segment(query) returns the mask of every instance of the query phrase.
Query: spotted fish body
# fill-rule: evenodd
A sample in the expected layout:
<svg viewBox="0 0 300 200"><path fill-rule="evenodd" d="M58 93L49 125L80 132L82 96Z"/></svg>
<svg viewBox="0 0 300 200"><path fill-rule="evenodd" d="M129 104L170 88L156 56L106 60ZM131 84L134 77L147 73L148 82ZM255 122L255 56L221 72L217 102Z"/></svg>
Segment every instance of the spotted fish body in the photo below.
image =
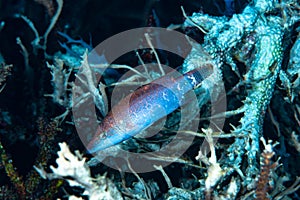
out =
<svg viewBox="0 0 300 200"><path fill-rule="evenodd" d="M96 132L92 139L89 143L87 148L90 153L96 152L117 144L136 135L160 119L171 113L182 105L186 101L184 98L185 94L191 90L199 86L203 80L210 76L213 72L213 67L210 65L206 65L179 76L178 73L174 73L172 72L142 87L127 96L114 106L98 127Z"/></svg>

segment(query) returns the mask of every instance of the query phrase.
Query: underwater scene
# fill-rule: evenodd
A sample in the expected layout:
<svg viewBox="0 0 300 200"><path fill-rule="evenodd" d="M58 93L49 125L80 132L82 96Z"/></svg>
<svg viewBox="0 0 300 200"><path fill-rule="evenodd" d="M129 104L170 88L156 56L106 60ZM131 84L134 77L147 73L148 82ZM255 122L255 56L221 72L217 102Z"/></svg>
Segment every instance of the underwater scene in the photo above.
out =
<svg viewBox="0 0 300 200"><path fill-rule="evenodd" d="M0 0L0 200L56 199L127 200L135 199L142 200L253 200L289 200L300 199L300 0L110 0Z"/></svg>

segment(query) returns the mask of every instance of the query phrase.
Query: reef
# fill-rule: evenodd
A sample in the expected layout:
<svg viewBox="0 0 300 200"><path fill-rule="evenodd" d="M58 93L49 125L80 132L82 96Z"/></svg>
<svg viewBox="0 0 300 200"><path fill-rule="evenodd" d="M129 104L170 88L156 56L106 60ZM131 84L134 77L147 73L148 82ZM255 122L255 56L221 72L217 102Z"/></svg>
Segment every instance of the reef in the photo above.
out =
<svg viewBox="0 0 300 200"><path fill-rule="evenodd" d="M293 0L210 1L179 3L152 1L130 5L129 1L96 2L91 0L75 4L66 0L38 0L28 1L20 0L15 5L0 0L0 65L0 175L0 199L7 199L170 199L300 199L300 137L300 94L300 2ZM147 48L134 49L111 62L107 52L98 52L97 61L92 60L98 43L120 32L144 26L147 33L136 39L140 46ZM190 49L181 49L176 40L172 42L180 52L177 56L157 46L163 46L164 37L150 27L163 27L168 31L175 31L186 35L185 41ZM168 155L156 153L171 143L175 137L180 141L168 150L176 153ZM147 162L153 162L152 169L145 173L137 171ZM138 164L124 152L129 152L146 160L144 164L140 159ZM164 65L177 72L174 79ZM127 99L132 110L121 112L127 105ZM181 146L188 146L181 155ZM133 100L127 95L133 90ZM91 13L82 13L88 8ZM155 163L169 163L164 166ZM153 131L157 134L149 136Z"/></svg>

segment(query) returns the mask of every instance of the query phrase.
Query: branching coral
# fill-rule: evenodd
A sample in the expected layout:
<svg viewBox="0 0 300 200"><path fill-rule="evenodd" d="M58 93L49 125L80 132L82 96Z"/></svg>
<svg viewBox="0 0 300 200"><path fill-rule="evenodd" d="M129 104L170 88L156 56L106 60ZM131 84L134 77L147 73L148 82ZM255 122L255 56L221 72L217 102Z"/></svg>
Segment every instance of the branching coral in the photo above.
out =
<svg viewBox="0 0 300 200"><path fill-rule="evenodd" d="M237 133L242 133L245 137L235 139L235 142L226 150L229 157L221 161L232 169L239 168L244 157L246 154L248 166L245 172L244 186L248 185L249 189L254 186L253 181L258 171L257 156L259 152L259 139L262 132L264 116L267 106L270 102L279 72L282 68L283 50L282 51L283 41L283 35L291 30L291 25L285 29L280 26L285 23L279 16L265 15L272 12L276 9L277 1L268 2L263 0L253 1L253 5L247 6L241 14L236 14L229 20L223 17L211 17L207 15L196 13L186 21L186 26L193 25L189 22L191 20L208 32L205 37L204 46L213 57L213 58L219 62L219 67L226 63L230 65L233 71L237 73L236 64L232 61L233 57L237 55L240 61L244 62L248 70L243 79L244 84L248 84L252 86L247 92L246 98L243 102L243 107L236 111L243 111L244 115L240 120L240 125L232 132ZM296 21L300 21L300 16L285 16L292 17Z"/></svg>
<svg viewBox="0 0 300 200"><path fill-rule="evenodd" d="M270 198L267 197L268 191L270 178L271 172L278 164L277 162L273 162L272 159L275 153L274 154L273 148L275 145L270 144L266 144L266 142L262 137L261 139L262 141L265 147L265 148L261 155L261 163L259 180L258 180L256 188L256 199L261 200L265 200Z"/></svg>
<svg viewBox="0 0 300 200"><path fill-rule="evenodd" d="M5 188L8 190L7 193L11 193L11 191L15 191L8 199L27 199L34 198L38 197L42 199L46 199L53 198L53 195L55 195L62 184L62 182L60 181L53 182L48 185L48 189L42 192L39 192L39 185L42 181L40 176L34 169L30 171L27 176L22 176L18 171L9 155L6 151L1 142L0 143L0 157L1 165L4 165L5 171L13 186L12 188ZM51 152L51 146L55 136L60 129L57 126L58 123L55 120L47 125L46 126L44 121L40 118L39 125L40 131L39 133L41 137L41 147L39 152L39 156L37 157L36 164L41 166L45 166L51 157L50 150Z"/></svg>
<svg viewBox="0 0 300 200"><path fill-rule="evenodd" d="M86 159L81 156L77 150L74 156L71 152L66 144L67 143L59 143L61 150L57 152L58 156L56 160L58 167L50 166L53 173L48 173L42 168L34 167L44 179L63 179L67 181L72 187L77 186L85 189L82 195L87 195L90 199L105 200L117 200L122 199L121 194L113 183L108 179L104 176L100 176L95 179L91 177L91 173L89 168L85 161ZM76 196L70 196L69 199L74 199Z"/></svg>
<svg viewBox="0 0 300 200"><path fill-rule="evenodd" d="M188 130L181 132L197 137L191 148L183 157L176 160L173 156L159 156L149 159L177 162L164 170L161 165L153 167L161 172L163 181L155 176L145 179L131 168L132 175L123 173L111 172L114 176L94 176L82 155L78 153L73 154L65 143L60 143L61 150L58 152L57 167L51 166L52 173L47 173L46 164L50 162L52 148L57 142L54 138L60 130L58 124L62 125L64 132L75 135L73 124L86 122L83 132L87 135L93 134L90 122L93 116L99 123L108 114L113 86L147 84L166 74L161 66L169 61L160 50L156 52L148 32L142 40L151 48L144 51L147 61L137 50L133 57L143 68L143 72L137 71L132 65L118 64L108 65L104 55L99 56L100 63L89 63L86 49L91 51L91 45L81 40L71 39L74 35L67 23L63 31L57 34L67 42L57 44L56 53L49 51L50 34L62 10L62 0L57 0L57 6L53 6L55 1L35 0L45 6L48 15L53 17L42 37L39 33L40 27L36 28L34 19L21 14L14 15L27 23L33 32L34 39L20 36L17 41L25 59L24 70L28 77L40 69L47 76L51 74L52 94L44 95L49 88L50 81L42 78L48 85L39 91L40 96L51 96L53 101L44 107L50 108L48 112L59 120L46 125L40 120L39 127L40 150L36 160L36 169L43 178L52 179L50 183L40 179L36 171L32 171L26 176L21 176L14 167L14 162L10 161L9 152L1 142L0 149L2 166L13 187L2 187L0 191L10 193L15 190L19 198L53 198L61 186L76 186L74 190L84 191L83 195L101 199L149 199L153 198L178 199L254 199L279 199L297 197L296 191L300 189L299 178L292 177L298 172L291 160L299 155L299 131L300 119L299 93L300 89L299 62L300 43L299 30L299 2L295 0L252 0L239 15L233 13L232 1L225 1L228 16L213 16L200 12L189 16L184 12L185 24L171 27L182 27L199 35L201 45L189 41L193 48L183 62L181 72L185 75L201 65L214 65L214 82L208 82L193 90L198 98L198 105L205 115L201 120L204 134ZM138 134L137 137L126 141L113 149L112 157L122 155L119 147L142 153L158 150L173 137L173 128L179 125L179 110L168 114L167 128L158 133L151 142ZM226 96L229 100L228 111L210 117L206 115L211 108L210 99L212 92L215 97ZM97 117L89 110L84 110L85 116L79 118L69 117L72 109L84 104L89 104L97 108ZM228 117L224 129L215 124L216 130L206 129L206 120L214 118ZM11 70L11 66L1 64L0 73L0 92L4 88L3 84ZM281 145L270 149L268 144L260 145L260 136L279 141ZM44 65L36 67L31 56L39 57L40 50L43 55L41 61ZM147 67L146 61L158 64L158 74ZM64 108L65 112L51 110L54 102ZM117 81L120 76L128 71L133 72L130 77ZM202 140L208 145L201 146L197 158L200 164L195 161L195 155ZM40 184L49 186L44 194L38 191ZM148 112L144 112L145 117L138 116L140 120L150 118L156 121ZM82 84L82 88L76 87L72 81L74 77ZM282 157L281 165L271 159L274 157ZM71 146L80 144L77 138L69 142ZM222 94L222 83L225 83L228 94ZM69 199L81 199L76 191ZM102 77L99 84L95 81L100 73ZM98 154L106 159L106 152L102 151ZM144 105L138 105L137 109L143 108L149 101L145 101ZM62 134L58 137L67 138L71 135ZM107 170L101 164L97 170ZM93 165L94 157L87 163ZM272 132L273 122L277 130ZM259 161L260 154L263 159L260 166ZM1 22L0 30L6 29ZM69 92L73 85L75 93ZM282 112L284 106L288 107L286 112ZM32 48L25 47L31 42ZM112 78L106 74L112 73ZM69 123L63 123L66 118ZM270 112L266 113L268 106Z"/></svg>

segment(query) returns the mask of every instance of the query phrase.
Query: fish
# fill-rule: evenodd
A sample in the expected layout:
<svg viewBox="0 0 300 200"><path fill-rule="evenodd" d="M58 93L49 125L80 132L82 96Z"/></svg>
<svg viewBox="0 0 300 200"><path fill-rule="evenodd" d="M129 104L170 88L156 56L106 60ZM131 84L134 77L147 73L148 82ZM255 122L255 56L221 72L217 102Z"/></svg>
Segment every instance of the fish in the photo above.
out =
<svg viewBox="0 0 300 200"><path fill-rule="evenodd" d="M115 105L99 125L95 133L92 137L87 146L87 152L92 154L118 144L138 134L160 119L171 113L187 102L185 98L184 99L186 93L200 86L203 81L211 75L213 74L213 66L209 64L205 65L190 71L182 75L178 72L176 70L165 75L139 88L125 97Z"/></svg>

